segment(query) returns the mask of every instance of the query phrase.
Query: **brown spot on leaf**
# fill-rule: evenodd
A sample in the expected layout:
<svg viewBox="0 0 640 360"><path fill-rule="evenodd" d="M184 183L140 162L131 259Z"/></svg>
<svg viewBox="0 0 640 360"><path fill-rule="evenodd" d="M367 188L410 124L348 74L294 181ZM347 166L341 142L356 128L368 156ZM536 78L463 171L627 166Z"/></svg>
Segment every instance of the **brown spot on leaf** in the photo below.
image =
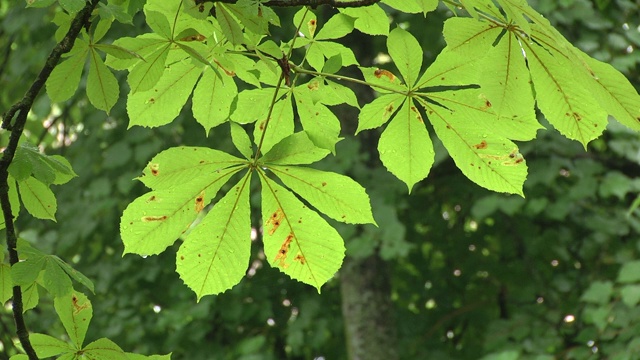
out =
<svg viewBox="0 0 640 360"><path fill-rule="evenodd" d="M194 34L196 35L191 35L184 37L178 40L186 42L199 41L201 42L205 40L207 38L203 35L199 34Z"/></svg>
<svg viewBox="0 0 640 360"><path fill-rule="evenodd" d="M184 260L184 256L180 256L180 260Z"/></svg>
<svg viewBox="0 0 640 360"><path fill-rule="evenodd" d="M573 112L573 117L577 120L575 121L580 121L582 120L582 116L579 114L575 112Z"/></svg>
<svg viewBox="0 0 640 360"><path fill-rule="evenodd" d="M307 84L307 88L311 91L315 91L318 90L319 86L319 82L317 81L312 81Z"/></svg>
<svg viewBox="0 0 640 360"><path fill-rule="evenodd" d="M423 123L424 122L422 117L418 110L415 106L411 106L411 111L413 111L417 120L421 123Z"/></svg>
<svg viewBox="0 0 640 360"><path fill-rule="evenodd" d="M520 157L515 160L515 164L519 164L523 162L524 160L524 158L522 157Z"/></svg>
<svg viewBox="0 0 640 360"><path fill-rule="evenodd" d="M385 107L384 116L384 117L388 117L389 116L393 113L394 109L394 105L392 102Z"/></svg>
<svg viewBox="0 0 640 360"><path fill-rule="evenodd" d="M327 183L326 182L322 182L322 184L321 184L323 187L327 185Z"/></svg>
<svg viewBox="0 0 640 360"><path fill-rule="evenodd" d="M265 125L265 121L261 121L263 122L260 122L259 127L260 131L264 131Z"/></svg>
<svg viewBox="0 0 640 360"><path fill-rule="evenodd" d="M204 200L205 192L203 191L196 197L195 202L195 210L197 213L201 212L204 208Z"/></svg>
<svg viewBox="0 0 640 360"><path fill-rule="evenodd" d="M282 220L283 220L284 214L281 209L278 209L270 216L265 225L266 228L268 228L268 233L269 235L273 235L280 225Z"/></svg>
<svg viewBox="0 0 640 360"><path fill-rule="evenodd" d="M374 76L378 77L376 78L387 77L390 81L394 81L395 79L395 75L387 70L381 69L376 69L374 72Z"/></svg>
<svg viewBox="0 0 640 360"><path fill-rule="evenodd" d="M146 201L147 203L156 201L158 200L156 196L155 195L151 195L153 196L150 196L148 200Z"/></svg>
<svg viewBox="0 0 640 360"><path fill-rule="evenodd" d="M483 140L479 143L472 146L476 149L486 149L488 145L486 141L484 140Z"/></svg>
<svg viewBox="0 0 640 360"><path fill-rule="evenodd" d="M274 260L274 263L279 261L278 266L285 268L288 266L285 263L285 262L288 252L290 248L291 241L292 241L294 237L293 233L289 233L282 244Z"/></svg>
<svg viewBox="0 0 640 360"><path fill-rule="evenodd" d="M151 97L153 98L151 98L147 101L152 104L156 103L155 102L155 98Z"/></svg>
<svg viewBox="0 0 640 360"><path fill-rule="evenodd" d="M159 174L159 164L155 163L150 163L149 166L150 171L153 176L158 176Z"/></svg>
<svg viewBox="0 0 640 360"><path fill-rule="evenodd" d="M305 257L301 254L299 253L294 257L294 261L297 261L301 263L301 265L305 265L306 261Z"/></svg>
<svg viewBox="0 0 640 360"><path fill-rule="evenodd" d="M143 216L142 219L143 222L162 221L166 220L167 218L166 214L161 216Z"/></svg>

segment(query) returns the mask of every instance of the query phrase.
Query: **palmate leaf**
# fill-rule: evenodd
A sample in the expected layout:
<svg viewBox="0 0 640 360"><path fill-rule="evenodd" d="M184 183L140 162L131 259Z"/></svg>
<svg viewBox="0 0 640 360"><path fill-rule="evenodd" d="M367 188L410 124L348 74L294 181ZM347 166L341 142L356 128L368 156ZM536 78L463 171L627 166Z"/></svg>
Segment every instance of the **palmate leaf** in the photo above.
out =
<svg viewBox="0 0 640 360"><path fill-rule="evenodd" d="M375 99L370 103L366 104L361 110L358 117L358 127L356 131L356 134L364 130L376 128L384 124L395 114L399 107L407 97L401 94L385 94Z"/></svg>
<svg viewBox="0 0 640 360"><path fill-rule="evenodd" d="M236 97L238 92L234 79L223 72L219 76L211 68L205 68L204 72L195 89L193 95L193 105L192 109L195 120L205 128L205 132L208 133L210 129L226 121L230 114L231 104Z"/></svg>
<svg viewBox="0 0 640 360"><path fill-rule="evenodd" d="M74 348L68 343L57 338L44 334L34 333L29 336L31 343L35 350L38 357L42 358L46 358L59 355L65 353L74 351Z"/></svg>
<svg viewBox="0 0 640 360"><path fill-rule="evenodd" d="M571 63L567 62L563 55L549 48L544 48L535 44L525 43L528 62L536 93L536 98L538 106L547 119L552 123L557 130L568 138L578 140L586 147L588 142L598 137L604 130L607 124L607 114L590 92L584 86L589 84L580 83L573 73Z"/></svg>
<svg viewBox="0 0 640 360"><path fill-rule="evenodd" d="M164 73L166 60L169 53L170 44L166 42L159 44L152 42L155 45L161 45L155 51L145 57L145 61L138 61L136 66L132 67L127 79L130 87L130 93L134 93L151 89L155 85L156 85Z"/></svg>
<svg viewBox="0 0 640 360"><path fill-rule="evenodd" d="M420 48L420 45L416 39L408 32L400 28L395 28L389 35L387 38L387 46L389 54L390 55L403 78L406 86L412 88L418 78L422 65L422 53L415 50Z"/></svg>
<svg viewBox="0 0 640 360"><path fill-rule="evenodd" d="M388 170L402 181L406 183L410 193L414 184L423 179L427 176L434 161L434 152L432 143L422 117L412 101L406 101L381 135L378 147L381 161Z"/></svg>
<svg viewBox="0 0 640 360"><path fill-rule="evenodd" d="M54 307L70 339L77 349L81 349L87 330L88 326L92 317L92 305L85 295L79 292L73 291L64 296L54 298Z"/></svg>
<svg viewBox="0 0 640 360"><path fill-rule="evenodd" d="M177 253L176 270L185 283L196 293L198 300L206 295L222 293L237 284L244 276L249 262L251 243L250 238L251 228L249 194L250 172L222 198L218 201L204 218L186 238Z"/></svg>
<svg viewBox="0 0 640 360"><path fill-rule="evenodd" d="M40 219L49 219L55 221L55 215L57 208L57 202L55 196L48 186L30 175L26 180L18 182L19 193L26 210L33 216Z"/></svg>
<svg viewBox="0 0 640 360"><path fill-rule="evenodd" d="M306 133L316 146L335 152L335 145L340 139L340 133L341 127L338 119L333 112L320 102L313 102L311 91L304 91L305 88L309 90L309 86L303 86L294 88L295 102L300 121ZM302 87L302 92L298 89Z"/></svg>
<svg viewBox="0 0 640 360"><path fill-rule="evenodd" d="M281 140L294 133L294 117L291 96L286 94L286 97L280 100L275 103L269 119L265 118L259 119L255 126L253 135L256 145L261 144L261 152L265 153Z"/></svg>
<svg viewBox="0 0 640 360"><path fill-rule="evenodd" d="M290 166L267 165L269 169L289 188L306 200L319 211L338 221L354 224L375 224L368 196L363 187L349 177L331 172L327 172L309 168Z"/></svg>
<svg viewBox="0 0 640 360"><path fill-rule="evenodd" d="M102 59L95 49L92 48L89 53L89 62L90 64L86 88L88 100L97 108L104 111L108 114L110 110L115 104L119 97L119 86L117 80L113 74L104 63Z"/></svg>
<svg viewBox="0 0 640 360"><path fill-rule="evenodd" d="M219 174L222 170L235 165L245 164L247 161L221 151L202 147L193 147L181 146L171 148L161 152L155 156L144 169L142 174L138 179L148 187L154 190L162 190L181 185L198 177Z"/></svg>
<svg viewBox="0 0 640 360"><path fill-rule="evenodd" d="M306 132L297 132L284 139L270 149L271 150L258 160L260 164L294 165L305 164L310 164L318 161L324 158L329 154L328 150L316 146L309 138Z"/></svg>
<svg viewBox="0 0 640 360"><path fill-rule="evenodd" d="M200 77L202 70L202 64L188 60L188 58L183 57L166 68L158 82L149 90L129 94L127 102L127 110L129 117L129 128L135 125L150 127L154 127L164 125L170 122L177 117L192 91L198 78Z"/></svg>
<svg viewBox="0 0 640 360"><path fill-rule="evenodd" d="M343 241L337 231L315 212L308 208L289 191L266 177L264 173L260 172L262 188L262 213L264 250L266 258L272 266L278 268L292 278L315 287L320 291L320 287L333 277L341 266L345 250Z"/></svg>
<svg viewBox="0 0 640 360"><path fill-rule="evenodd" d="M458 90L454 92L439 93L438 103L442 103L447 107L436 105L421 99L420 103L424 108L436 133L457 165L466 177L483 187L494 191L518 194L523 195L522 187L527 175L527 168L523 157L519 154L517 146L509 140L490 131L482 126L478 126L478 122L463 110L460 114L456 112L458 100L454 99L444 104L447 95L454 98L459 94L465 91L472 93L467 97L477 96L477 90Z"/></svg>
<svg viewBox="0 0 640 360"><path fill-rule="evenodd" d="M78 88L86 59L88 48L85 52L78 53L70 57L55 67L46 82L46 90L52 102L57 103L65 101L72 97Z"/></svg>
<svg viewBox="0 0 640 360"><path fill-rule="evenodd" d="M236 123L231 121L230 124L231 136L233 144L244 157L249 160L252 158L253 152L253 148L251 140L248 135L244 128L240 125Z"/></svg>

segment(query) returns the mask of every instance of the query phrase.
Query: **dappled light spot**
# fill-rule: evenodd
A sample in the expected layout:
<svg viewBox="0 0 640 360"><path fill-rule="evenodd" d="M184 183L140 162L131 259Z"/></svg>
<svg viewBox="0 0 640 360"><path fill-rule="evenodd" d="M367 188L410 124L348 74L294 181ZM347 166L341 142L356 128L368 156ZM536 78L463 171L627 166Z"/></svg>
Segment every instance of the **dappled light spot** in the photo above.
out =
<svg viewBox="0 0 640 360"><path fill-rule="evenodd" d="M281 209L278 209L270 216L265 225L268 229L268 233L269 235L273 235L281 223L284 215Z"/></svg>
<svg viewBox="0 0 640 360"><path fill-rule="evenodd" d="M162 216L143 216L142 219L143 222L162 221L166 220L168 216L164 215Z"/></svg>

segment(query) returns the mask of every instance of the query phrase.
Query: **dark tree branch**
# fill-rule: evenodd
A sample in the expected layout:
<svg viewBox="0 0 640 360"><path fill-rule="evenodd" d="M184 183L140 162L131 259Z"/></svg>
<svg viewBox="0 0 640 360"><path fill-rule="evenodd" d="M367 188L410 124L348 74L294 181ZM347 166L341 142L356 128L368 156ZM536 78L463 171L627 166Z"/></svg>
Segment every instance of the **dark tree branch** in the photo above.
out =
<svg viewBox="0 0 640 360"><path fill-rule="evenodd" d="M7 243L10 265L16 264L19 260L17 249L17 236L13 221L13 216L9 197L8 174L8 168L13 160L19 141L24 129L28 113L42 88L63 54L69 52L84 25L89 19L93 10L100 0L91 0L74 18L67 34L52 50L39 74L21 100L16 103L3 115L2 128L6 129L11 131L9 142L0 159L0 202L5 222ZM12 306L17 335L30 360L39 360L30 341L23 315L23 303L21 290L20 286L14 286Z"/></svg>
<svg viewBox="0 0 640 360"><path fill-rule="evenodd" d="M344 8L365 7L380 2L380 0L361 0L353 1L331 0L270 0L262 4L266 6L279 7L308 6L315 8L320 5L328 5L337 8ZM232 4L237 3L237 0L206 0L202 2L216 2Z"/></svg>

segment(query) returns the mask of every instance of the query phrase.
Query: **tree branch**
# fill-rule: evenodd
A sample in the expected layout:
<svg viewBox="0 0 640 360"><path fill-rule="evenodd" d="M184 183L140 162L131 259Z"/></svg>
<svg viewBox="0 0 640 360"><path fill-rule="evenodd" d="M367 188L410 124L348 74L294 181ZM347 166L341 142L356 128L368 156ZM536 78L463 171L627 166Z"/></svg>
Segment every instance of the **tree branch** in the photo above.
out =
<svg viewBox="0 0 640 360"><path fill-rule="evenodd" d="M100 0L91 0L74 18L66 35L52 50L44 66L21 100L14 104L3 116L1 127L11 131L9 142L0 159L0 203L5 222L7 243L10 265L16 264L19 260L17 249L17 236L13 221L13 216L9 197L8 174L8 168L13 159L27 119L27 115L39 93L45 84L52 71L59 61L62 55L70 51L83 26L89 19L93 10ZM21 288L14 285L12 306L17 335L30 360L39 360L29 338L29 334L23 316L23 304Z"/></svg>
<svg viewBox="0 0 640 360"><path fill-rule="evenodd" d="M328 5L337 8L344 8L365 7L380 2L380 0L360 0L352 1L330 0L270 0L262 4L266 6L279 7L308 6L315 8L320 5ZM216 2L232 4L237 3L237 0L205 0L202 2Z"/></svg>

